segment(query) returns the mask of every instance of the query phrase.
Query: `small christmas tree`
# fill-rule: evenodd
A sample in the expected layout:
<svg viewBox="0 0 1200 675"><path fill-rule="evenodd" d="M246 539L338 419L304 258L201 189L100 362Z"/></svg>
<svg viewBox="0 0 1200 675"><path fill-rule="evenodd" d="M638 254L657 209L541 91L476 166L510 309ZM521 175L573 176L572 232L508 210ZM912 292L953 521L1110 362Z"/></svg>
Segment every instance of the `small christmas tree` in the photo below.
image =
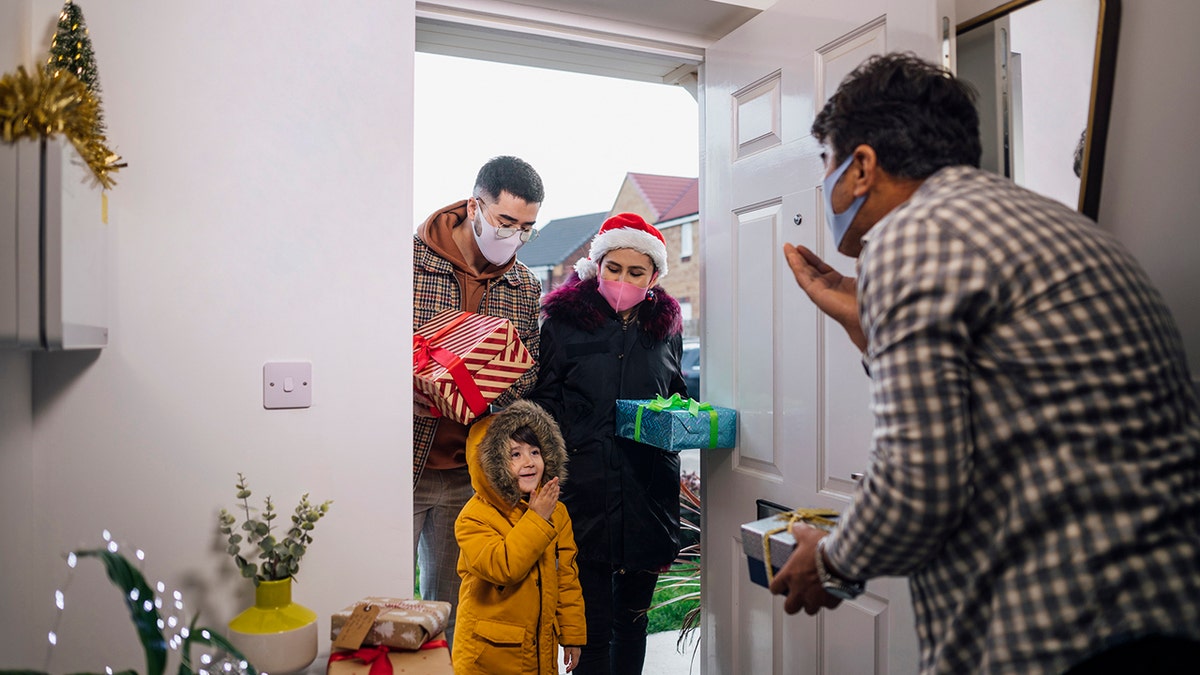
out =
<svg viewBox="0 0 1200 675"><path fill-rule="evenodd" d="M116 185L111 175L127 165L120 156L108 147L99 93L99 77L92 46L81 10L71 0L67 0L60 14L49 57L45 67L31 75L22 66L14 73L0 75L0 143L14 143L23 139L44 139L64 135L73 144L104 190Z"/></svg>
<svg viewBox="0 0 1200 675"><path fill-rule="evenodd" d="M55 35L53 39L46 68L48 75L63 70L76 76L87 88L97 101L96 133L102 136L104 129L103 115L100 103L100 87L98 69L91 42L81 9L71 0L67 0L60 14Z"/></svg>

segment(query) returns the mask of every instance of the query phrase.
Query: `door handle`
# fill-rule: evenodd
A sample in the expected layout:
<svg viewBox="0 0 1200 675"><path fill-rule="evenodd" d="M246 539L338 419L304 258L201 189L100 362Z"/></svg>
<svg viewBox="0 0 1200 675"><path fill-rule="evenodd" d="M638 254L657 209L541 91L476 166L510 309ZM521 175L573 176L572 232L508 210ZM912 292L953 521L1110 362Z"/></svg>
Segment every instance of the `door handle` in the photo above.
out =
<svg viewBox="0 0 1200 675"><path fill-rule="evenodd" d="M865 477L865 473L859 472L851 472L850 477L856 482L860 482Z"/></svg>

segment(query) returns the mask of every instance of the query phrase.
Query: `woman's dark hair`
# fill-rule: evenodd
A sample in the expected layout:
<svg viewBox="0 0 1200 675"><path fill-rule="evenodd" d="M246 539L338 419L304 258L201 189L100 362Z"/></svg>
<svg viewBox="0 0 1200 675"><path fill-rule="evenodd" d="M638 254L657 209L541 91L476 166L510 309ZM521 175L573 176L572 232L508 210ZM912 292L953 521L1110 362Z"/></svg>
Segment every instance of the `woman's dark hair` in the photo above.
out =
<svg viewBox="0 0 1200 675"><path fill-rule="evenodd" d="M512 433L511 439L531 446L536 448L541 449L541 440L530 426L526 425L519 428Z"/></svg>
<svg viewBox="0 0 1200 675"><path fill-rule="evenodd" d="M541 204L544 199L544 190L542 181L538 173L525 161L513 156L498 156L488 161L479 171L475 180L474 195L478 197L486 197L491 201L497 200L502 192L506 192L530 204Z"/></svg>
<svg viewBox="0 0 1200 675"><path fill-rule="evenodd" d="M969 84L954 77L945 70L910 53L894 53L870 58L848 75L814 120L812 132L819 142L831 145L839 164L859 145L868 145L874 149L882 170L898 178L923 179L945 166L962 165L979 166L981 154L978 113L975 107L975 93Z"/></svg>

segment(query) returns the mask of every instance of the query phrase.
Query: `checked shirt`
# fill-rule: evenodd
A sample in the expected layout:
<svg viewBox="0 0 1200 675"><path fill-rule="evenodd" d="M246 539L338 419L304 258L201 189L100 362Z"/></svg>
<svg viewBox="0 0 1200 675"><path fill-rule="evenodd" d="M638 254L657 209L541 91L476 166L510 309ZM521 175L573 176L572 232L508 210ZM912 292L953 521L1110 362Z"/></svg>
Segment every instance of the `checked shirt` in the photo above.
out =
<svg viewBox="0 0 1200 675"><path fill-rule="evenodd" d="M858 311L869 344L864 360L870 374L874 429L870 470L826 547L831 563L852 578L909 575L924 673L1056 673L1121 641L1155 632L1200 638L1200 411L1178 331L1161 297L1132 257L1092 222L1064 206L987 172L952 166L930 176L911 198L874 226L858 262Z"/></svg>
<svg viewBox="0 0 1200 675"><path fill-rule="evenodd" d="M539 356L539 304L541 293L541 283L523 263L517 260L505 274L490 281L479 306L478 314L507 318L512 321L522 342L536 362ZM415 330L445 309L461 309L461 290L451 263L438 255L418 237L414 235L414 267L413 328ZM415 486L424 468L439 418L414 416L413 479ZM502 407L522 397L536 383L537 371L536 366L525 373L493 403Z"/></svg>

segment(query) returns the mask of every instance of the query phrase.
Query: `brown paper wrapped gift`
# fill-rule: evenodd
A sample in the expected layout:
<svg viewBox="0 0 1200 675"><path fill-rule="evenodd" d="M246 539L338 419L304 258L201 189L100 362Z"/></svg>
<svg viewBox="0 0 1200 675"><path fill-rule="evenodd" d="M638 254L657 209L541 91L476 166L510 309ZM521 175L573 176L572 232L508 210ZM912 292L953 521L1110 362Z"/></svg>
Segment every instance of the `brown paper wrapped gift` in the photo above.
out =
<svg viewBox="0 0 1200 675"><path fill-rule="evenodd" d="M364 647L357 650L335 650L331 653L325 675L453 675L452 660L443 634L439 634L435 639L428 642L419 649L414 651L392 649L383 645Z"/></svg>
<svg viewBox="0 0 1200 675"><path fill-rule="evenodd" d="M509 319L446 309L414 332L414 389L429 398L436 408L430 412L465 424L482 414L490 403L502 394L527 371L535 365L532 356L520 340L516 329Z"/></svg>
<svg viewBox="0 0 1200 675"><path fill-rule="evenodd" d="M357 606L362 604L378 606L380 610L371 629L363 640L363 645L383 645L400 649L415 650L446 629L452 606L447 602L404 599L376 596L369 596L331 615L331 639L336 641L341 629L347 622Z"/></svg>

